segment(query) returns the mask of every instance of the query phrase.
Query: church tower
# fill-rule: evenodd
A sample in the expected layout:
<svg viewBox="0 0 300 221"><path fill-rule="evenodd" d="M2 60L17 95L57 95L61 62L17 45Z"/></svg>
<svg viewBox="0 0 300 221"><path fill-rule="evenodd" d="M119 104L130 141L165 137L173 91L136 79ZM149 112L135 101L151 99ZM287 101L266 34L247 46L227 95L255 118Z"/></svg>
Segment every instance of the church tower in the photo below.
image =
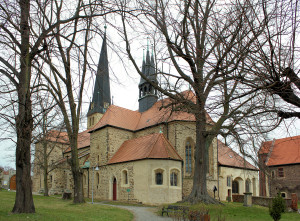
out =
<svg viewBox="0 0 300 221"><path fill-rule="evenodd" d="M141 77L139 85L139 112L143 112L147 110L152 107L154 103L156 103L158 98L157 94L157 90L153 88L151 84ZM155 70L154 58L153 53L150 59L149 47L147 47L146 57L146 61L144 58L143 61L142 68L142 72L146 77L152 81L152 82L157 83L156 75Z"/></svg>
<svg viewBox="0 0 300 221"><path fill-rule="evenodd" d="M108 61L107 54L107 52L106 31L105 31L99 60L94 89L92 101L91 101L89 106L89 110L87 114L88 119L87 126L88 129L94 126L101 118L111 104L110 86L109 77Z"/></svg>

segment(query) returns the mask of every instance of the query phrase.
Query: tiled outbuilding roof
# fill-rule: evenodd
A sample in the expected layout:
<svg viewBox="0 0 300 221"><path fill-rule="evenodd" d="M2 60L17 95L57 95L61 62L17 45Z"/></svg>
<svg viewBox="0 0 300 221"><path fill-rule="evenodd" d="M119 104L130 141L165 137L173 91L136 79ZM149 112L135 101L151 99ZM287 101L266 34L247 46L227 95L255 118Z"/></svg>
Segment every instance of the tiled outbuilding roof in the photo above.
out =
<svg viewBox="0 0 300 221"><path fill-rule="evenodd" d="M232 167L243 168L255 170L259 170L257 168L252 165L237 153L233 150L227 146L222 142L219 139L218 142L218 161L219 165L227 166Z"/></svg>
<svg viewBox="0 0 300 221"><path fill-rule="evenodd" d="M259 153L259 154L268 153L268 157L266 163L267 166L283 165L288 164L295 164L300 163L300 136L293 136L295 137L291 137L279 139L271 141L264 142L261 147Z"/></svg>
<svg viewBox="0 0 300 221"><path fill-rule="evenodd" d="M169 159L183 161L176 151L163 134L159 133L154 133L156 134L152 134L125 141L111 159L109 160L108 164L112 164L124 162L134 161L144 159Z"/></svg>

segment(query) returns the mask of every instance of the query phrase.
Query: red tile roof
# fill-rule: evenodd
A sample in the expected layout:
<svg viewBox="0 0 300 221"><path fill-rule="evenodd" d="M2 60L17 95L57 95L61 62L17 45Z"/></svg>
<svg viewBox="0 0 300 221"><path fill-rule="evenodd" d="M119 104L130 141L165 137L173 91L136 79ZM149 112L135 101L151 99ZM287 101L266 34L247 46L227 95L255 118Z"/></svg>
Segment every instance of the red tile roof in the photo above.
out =
<svg viewBox="0 0 300 221"><path fill-rule="evenodd" d="M252 165L237 153L233 150L227 146L222 142L219 139L218 141L218 162L220 165L232 167L245 168L247 169L258 170L257 168Z"/></svg>
<svg viewBox="0 0 300 221"><path fill-rule="evenodd" d="M90 145L90 135L89 130L86 130L78 134L78 146L77 148L79 149L87 147L91 146ZM70 152L71 150L71 149L69 146L65 151L65 153Z"/></svg>
<svg viewBox="0 0 300 221"><path fill-rule="evenodd" d="M172 111L172 107L162 108L164 106L170 103L172 99L166 98L155 103L151 108L146 111L141 113L137 111L133 111L113 105L111 105L101 119L91 130L92 131L96 130L108 125L117 127L133 131L139 130L165 122L178 121L195 121L194 114L181 111ZM190 90L182 93L184 96L193 101L195 100L194 94ZM207 123L214 123L207 113Z"/></svg>
<svg viewBox="0 0 300 221"><path fill-rule="evenodd" d="M67 132L54 130L50 130L52 131L49 131L46 137L47 141L55 142L64 144L68 144L69 142L69 140Z"/></svg>
<svg viewBox="0 0 300 221"><path fill-rule="evenodd" d="M300 135L298 136L291 137L279 139L272 141L268 141L263 143L261 148L259 152L260 154L264 153L268 153L269 155L267 160L266 163L267 166L273 166L278 165L291 164L300 163Z"/></svg>
<svg viewBox="0 0 300 221"><path fill-rule="evenodd" d="M182 161L182 159L173 147L165 137L164 135L159 133L154 133L156 134L152 134L125 141L114 155L109 161L108 164L112 164L117 163L132 161L144 159L169 159L178 160Z"/></svg>

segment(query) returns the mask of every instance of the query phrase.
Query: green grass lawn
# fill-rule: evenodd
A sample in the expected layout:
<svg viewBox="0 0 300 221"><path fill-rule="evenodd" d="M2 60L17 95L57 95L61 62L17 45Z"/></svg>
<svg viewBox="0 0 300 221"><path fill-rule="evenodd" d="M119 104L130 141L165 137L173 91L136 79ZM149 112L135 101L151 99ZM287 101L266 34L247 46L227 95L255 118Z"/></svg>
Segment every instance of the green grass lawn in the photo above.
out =
<svg viewBox="0 0 300 221"><path fill-rule="evenodd" d="M223 218L224 216L226 221L271 221L273 220L269 214L269 209L265 207L254 205L251 207L244 207L242 203L233 203L223 202L224 205L204 205L199 204L195 205L181 204L175 204L178 205L182 205L189 206L191 211L192 210L200 210L204 207L207 209L209 209L209 213L212 221L218 220L218 213L219 215L220 213ZM280 221L299 221L300 219L300 214L294 213L283 213Z"/></svg>
<svg viewBox="0 0 300 221"><path fill-rule="evenodd" d="M35 220L42 221L46 220L61 221L67 220L69 221L82 220L86 221L90 220L109 221L126 221L133 220L133 215L129 211L107 206L92 204L85 203L80 205L74 204L69 200L63 200L57 197L34 196L34 201L36 212L35 214L12 214L11 211L14 205L15 196L15 192L9 192L1 189L0 194L0 221L20 220Z"/></svg>

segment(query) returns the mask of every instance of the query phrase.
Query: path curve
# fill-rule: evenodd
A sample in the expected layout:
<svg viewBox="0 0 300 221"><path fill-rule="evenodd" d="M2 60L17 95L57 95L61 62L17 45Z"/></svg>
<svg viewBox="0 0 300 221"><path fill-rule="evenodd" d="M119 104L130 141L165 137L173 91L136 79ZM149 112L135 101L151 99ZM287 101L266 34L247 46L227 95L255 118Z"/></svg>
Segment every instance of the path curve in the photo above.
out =
<svg viewBox="0 0 300 221"><path fill-rule="evenodd" d="M93 202L96 204L99 204L116 207L126 209L130 211L134 214L134 221L172 221L172 218L159 216L155 213L155 208L151 207L146 207L130 206L116 205L106 204L102 202L101 203L97 203Z"/></svg>

